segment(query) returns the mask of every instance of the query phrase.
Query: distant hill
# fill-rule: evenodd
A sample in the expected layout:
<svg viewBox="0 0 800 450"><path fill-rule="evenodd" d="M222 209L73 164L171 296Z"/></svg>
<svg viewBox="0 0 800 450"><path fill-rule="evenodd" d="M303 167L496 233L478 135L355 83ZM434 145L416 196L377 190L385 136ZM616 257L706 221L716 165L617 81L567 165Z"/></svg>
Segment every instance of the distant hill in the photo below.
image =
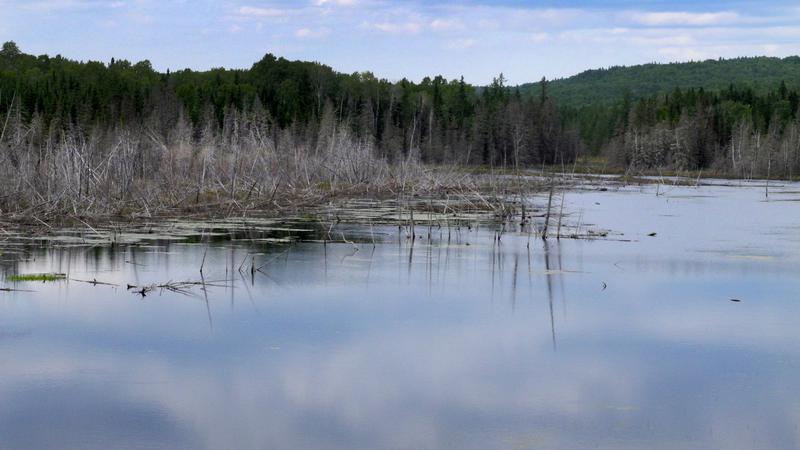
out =
<svg viewBox="0 0 800 450"><path fill-rule="evenodd" d="M548 93L562 105L575 107L593 104L605 104L617 101L629 93L634 98L669 92L677 88L703 88L707 90L725 89L731 84L738 86L751 86L757 91L773 89L783 81L790 87L800 87L800 57L792 56L787 58L761 57L747 57L732 59L709 60L698 62L659 64L654 63L629 67L619 66L606 69L589 70L568 78L553 80L548 82ZM537 95L540 91L540 82L519 86L522 92Z"/></svg>

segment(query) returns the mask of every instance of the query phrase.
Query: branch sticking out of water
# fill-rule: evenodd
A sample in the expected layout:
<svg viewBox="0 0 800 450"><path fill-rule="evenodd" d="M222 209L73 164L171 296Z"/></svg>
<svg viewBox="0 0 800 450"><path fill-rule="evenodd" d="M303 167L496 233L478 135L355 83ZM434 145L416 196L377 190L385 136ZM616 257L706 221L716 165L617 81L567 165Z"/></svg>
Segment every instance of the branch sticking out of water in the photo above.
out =
<svg viewBox="0 0 800 450"><path fill-rule="evenodd" d="M119 286L119 285L111 283L98 281L95 279L90 280L70 279L70 281L72 281L84 283L91 284L95 286L99 285L116 286L114 287Z"/></svg>

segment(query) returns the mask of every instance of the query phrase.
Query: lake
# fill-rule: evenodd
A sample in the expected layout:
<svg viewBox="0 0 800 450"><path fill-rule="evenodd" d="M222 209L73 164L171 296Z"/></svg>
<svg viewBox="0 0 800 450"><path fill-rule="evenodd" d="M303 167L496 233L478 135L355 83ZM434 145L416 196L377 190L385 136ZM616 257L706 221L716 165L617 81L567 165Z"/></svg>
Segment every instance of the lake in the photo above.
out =
<svg viewBox="0 0 800 450"><path fill-rule="evenodd" d="M376 223L315 225L303 220L207 223L198 230L177 221L105 245L89 229L48 240L8 234L2 255L3 287L21 290L0 294L0 449L203 448L480 449L559 448L799 448L800 439L800 184L772 182L767 200L763 183L713 182L700 186L656 185L626 186L597 178L565 194L563 234L582 234L584 239L538 239L512 225L496 240L498 226L479 221L457 227L419 226L414 240L396 225ZM13 274L66 273L70 281L13 282Z"/></svg>

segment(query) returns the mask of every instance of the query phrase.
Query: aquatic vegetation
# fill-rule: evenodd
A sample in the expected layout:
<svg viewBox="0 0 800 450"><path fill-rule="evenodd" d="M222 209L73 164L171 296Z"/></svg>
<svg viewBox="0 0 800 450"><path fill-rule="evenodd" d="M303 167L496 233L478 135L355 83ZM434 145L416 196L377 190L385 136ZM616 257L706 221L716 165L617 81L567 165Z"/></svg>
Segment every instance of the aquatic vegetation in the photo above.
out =
<svg viewBox="0 0 800 450"><path fill-rule="evenodd" d="M22 274L12 275L8 276L8 281L15 282L52 282L65 280L67 275L58 273L40 273L38 274Z"/></svg>
<svg viewBox="0 0 800 450"><path fill-rule="evenodd" d="M375 437L356 434L348 443L352 447L381 447L415 424L420 402L440 412L439 430L450 436L480 428L475 447L492 448L509 434L520 443L528 433L553 433L552 415L564 415L563 447L582 447L589 438L615 449L628 433L641 445L643 429L657 433L641 446L670 447L675 429L704 437L703 448L726 447L692 411L732 416L731 433L746 419L771 433L774 423L785 423L787 449L794 441L792 417L782 417L799 400L793 344L797 339L800 244L797 235L800 212L776 201L795 194L798 184L769 192L774 201L764 202L762 184L679 185L656 184L624 185L615 180L593 179L572 190L555 179L557 187L524 195L497 195L505 203L495 203L487 193L444 201L425 197L347 200L281 217L155 218L134 223L114 222L53 229L53 239L35 238L43 229L3 226L1 267L9 274L68 272L69 283L0 283L0 351L7 362L0 371L12 407L47 419L53 406L40 396L56 394L90 432L98 418L83 408L90 388L97 408L118 408L119 378L142 386L147 410L126 408L117 420L132 429L145 418L159 424L162 406L176 411L175 420L189 429L186 442L169 441L165 446L186 447L216 439L228 442L235 434L208 437L191 428L198 416L182 408L188 403L218 415L219 426L236 429L243 411L261 422L303 419L298 436L318 417L292 394L298 386L310 400L332 396L369 413L360 419ZM770 398L769 407L752 416L749 409L719 401L718 394L753 405ZM232 446L270 445L271 436L247 438ZM331 413L343 435L352 431L337 407ZM61 442L77 438L64 426L52 431ZM394 418L405 407L413 423L398 425ZM131 437L132 446L149 446L149 435ZM422 441L396 447L437 447L438 441ZM299 446L326 448L328 433L318 442ZM550 203L548 239L542 239ZM5 335L27 332L12 343ZM283 439L291 446L298 441L292 433ZM723 380L709 390L706 379ZM197 395L198 381L210 395Z"/></svg>

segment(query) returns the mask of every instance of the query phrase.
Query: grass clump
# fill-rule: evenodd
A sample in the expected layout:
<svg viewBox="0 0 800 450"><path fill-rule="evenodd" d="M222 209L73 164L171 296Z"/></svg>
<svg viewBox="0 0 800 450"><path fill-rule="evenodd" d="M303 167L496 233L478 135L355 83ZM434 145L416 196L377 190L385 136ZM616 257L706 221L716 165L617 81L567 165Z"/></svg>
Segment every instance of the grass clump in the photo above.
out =
<svg viewBox="0 0 800 450"><path fill-rule="evenodd" d="M66 279L66 274L50 273L42 273L40 274L23 274L11 275L8 277L8 281L15 282L53 282L62 280Z"/></svg>

